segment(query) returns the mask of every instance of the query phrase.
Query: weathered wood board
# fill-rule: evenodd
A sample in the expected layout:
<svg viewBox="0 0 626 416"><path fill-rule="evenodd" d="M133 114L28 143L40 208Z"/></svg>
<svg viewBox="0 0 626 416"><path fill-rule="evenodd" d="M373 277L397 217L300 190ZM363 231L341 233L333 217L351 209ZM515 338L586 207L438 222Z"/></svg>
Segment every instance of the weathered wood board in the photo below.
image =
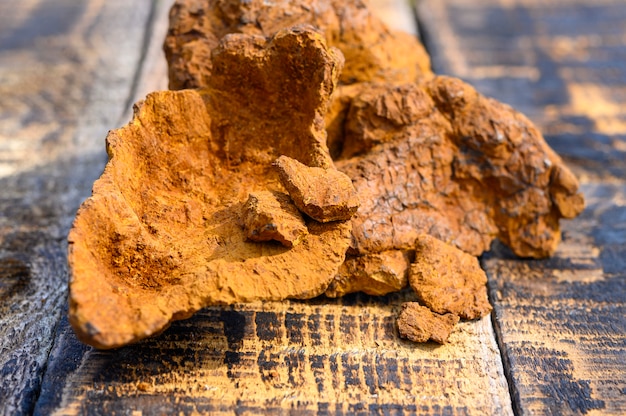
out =
<svg viewBox="0 0 626 416"><path fill-rule="evenodd" d="M117 125L131 95L132 82L139 60L144 30L150 15L150 4L143 2L135 4L124 1L89 1L59 0L52 2L29 0L0 3L0 403L0 414L30 414L37 398L56 326L62 314L67 292L66 236L79 203L89 195L91 185L107 161L103 146L107 130Z"/></svg>
<svg viewBox="0 0 626 416"><path fill-rule="evenodd" d="M191 413L233 414L281 414L287 412L301 414L511 414L507 387L504 381L489 317L478 322L464 323L453 333L449 344L441 347L432 344L418 345L398 339L394 321L405 293L381 298L353 295L338 301L325 299L243 305L224 308L207 308L189 320L176 323L160 337L114 351L98 351L82 346L64 324L52 354L37 414L123 414Z"/></svg>
<svg viewBox="0 0 626 416"><path fill-rule="evenodd" d="M442 2L433 0L420 2L419 13L425 33L441 32L442 36L430 36L428 42L438 70L467 79L481 91L525 111L543 130L548 141L567 161L582 180L588 207L581 217L564 223L563 243L554 257L543 262L515 259L502 249L495 250L483 263L489 275L491 296L495 307L495 323L517 414L626 414L626 241L626 84L626 40L623 35L626 24L626 4L622 1L567 1L545 2L525 0L475 2L456 0Z"/></svg>
<svg viewBox="0 0 626 416"><path fill-rule="evenodd" d="M410 292L377 299L359 295L340 300L319 299L307 302L281 302L206 309L190 320L176 323L160 337L115 351L101 352L79 344L64 318L60 323L35 414L135 414L212 412L229 413L368 414L374 412L386 414L512 414L511 402L490 319L462 324L452 337L449 345L438 347L430 344L419 346L400 340L394 325L401 302ZM147 59L138 82L140 89L161 88L164 80L154 75L165 67L156 64L151 71L146 69L151 65ZM164 26L158 20L166 17L159 3L155 13L155 28ZM146 56L159 49L162 38L155 35Z"/></svg>
<svg viewBox="0 0 626 416"><path fill-rule="evenodd" d="M167 88L161 50L170 0L139 2L88 0L28 0L0 5L0 237L0 414L190 414L219 413L374 414L622 414L626 412L626 208L626 93L625 37L626 11L623 0L559 0L544 4L537 0L419 0L418 15L437 71L466 78L481 91L524 110L546 133L546 137L582 179L590 208L578 219L565 224L564 241L553 260L538 261L519 260L498 247L482 261L489 274L496 334L489 318L461 325L446 346L416 345L398 339L393 321L402 301L412 296L407 292L376 299L356 294L340 300L321 299L207 308L189 320L177 322L159 337L114 351L97 351L77 341L65 317L66 282L65 237L78 204L87 196L106 159L103 143L106 131L130 120L130 104L152 90ZM410 29L412 13L400 0L375 0L380 15L393 26Z"/></svg>
<svg viewBox="0 0 626 416"><path fill-rule="evenodd" d="M490 277L491 295L495 305L497 329L514 393L514 403L520 414L624 414L626 404L626 184L584 185L589 206L579 219L567 223L564 228L563 241L554 257L543 261L528 261L512 258L504 252L496 252L483 262Z"/></svg>

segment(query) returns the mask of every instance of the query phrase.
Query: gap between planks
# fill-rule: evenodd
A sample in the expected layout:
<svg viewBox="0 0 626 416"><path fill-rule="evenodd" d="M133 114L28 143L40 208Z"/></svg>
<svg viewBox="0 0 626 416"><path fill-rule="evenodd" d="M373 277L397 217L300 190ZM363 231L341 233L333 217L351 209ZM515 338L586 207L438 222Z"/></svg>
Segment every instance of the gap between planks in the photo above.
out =
<svg viewBox="0 0 626 416"><path fill-rule="evenodd" d="M488 0L479 4L460 0L421 0L420 13L423 24L441 32L442 36L427 39L430 46L442 53L434 53L436 66L469 80L479 91L513 105L530 116L580 179L588 208L576 219L562 222L563 241L552 258L539 261L517 259L506 250L498 248L482 261L489 277L491 297L495 308L495 322L517 414L624 414L626 410L626 273L625 191L626 187L626 101L623 88L626 77L626 64L614 59L626 52L626 42L620 29L626 24L626 12L621 1L564 1L547 3L536 0Z"/></svg>

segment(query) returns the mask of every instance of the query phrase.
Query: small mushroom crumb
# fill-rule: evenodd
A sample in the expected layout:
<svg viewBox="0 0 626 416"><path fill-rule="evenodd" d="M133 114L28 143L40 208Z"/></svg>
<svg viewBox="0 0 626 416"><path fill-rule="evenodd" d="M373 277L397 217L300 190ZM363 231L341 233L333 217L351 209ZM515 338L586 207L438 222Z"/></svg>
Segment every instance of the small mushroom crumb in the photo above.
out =
<svg viewBox="0 0 626 416"><path fill-rule="evenodd" d="M440 344L446 343L454 327L460 319L458 315L451 313L447 313L442 315L432 312L429 308L422 306L416 302L407 302L402 305L402 310L397 319L397 323L400 336L414 342L423 343L431 340Z"/></svg>
<svg viewBox="0 0 626 416"><path fill-rule="evenodd" d="M410 269L409 282L422 304L439 314L454 313L464 319L470 320L479 318L489 313L492 309L488 299L486 287L487 279L485 272L481 269L477 258L424 233L416 240L416 258Z"/></svg>
<svg viewBox="0 0 626 416"><path fill-rule="evenodd" d="M334 221L349 220L356 212L359 206L359 200L350 178L344 174L334 169L327 169L316 167L309 167L298 161L286 156L281 156L275 162L282 184L286 188L298 209L315 220L323 223Z"/></svg>
<svg viewBox="0 0 626 416"><path fill-rule="evenodd" d="M410 251L392 250L388 251L360 256L347 256L325 293L326 296L334 298L361 291L367 294L380 296L401 290L408 284L408 272L410 265Z"/></svg>
<svg viewBox="0 0 626 416"><path fill-rule="evenodd" d="M287 195L279 192L261 191L249 195L248 200L244 205L242 219L247 238L253 241L261 242L274 240L289 248L299 244L308 233L305 222L300 213Z"/></svg>

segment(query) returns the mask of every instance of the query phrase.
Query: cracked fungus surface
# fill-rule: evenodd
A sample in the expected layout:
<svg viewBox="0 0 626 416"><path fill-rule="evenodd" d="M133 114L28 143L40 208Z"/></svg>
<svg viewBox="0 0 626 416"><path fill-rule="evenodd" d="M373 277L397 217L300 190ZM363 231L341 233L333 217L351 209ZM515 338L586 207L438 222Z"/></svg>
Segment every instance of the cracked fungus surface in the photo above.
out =
<svg viewBox="0 0 626 416"><path fill-rule="evenodd" d="M279 156L286 155L307 165L334 170L326 147L323 114L342 62L341 55L326 46L319 34L306 28L279 32L272 40L247 36L228 36L214 53L214 68L219 68L206 89L153 93L137 106L134 118L128 125L109 134L107 144L110 160L101 178L95 183L93 196L81 207L70 235L70 262L72 266L70 320L81 340L103 348L119 346L159 332L172 320L186 317L203 306L264 299L311 298L323 292L343 261L349 242L350 222L338 221L323 224L306 218L307 233L295 247L289 248L275 242L250 242L242 225L242 209L252 191L285 192L273 163ZM297 92L298 100L285 98L285 89ZM291 123L285 127L285 112L289 112Z"/></svg>

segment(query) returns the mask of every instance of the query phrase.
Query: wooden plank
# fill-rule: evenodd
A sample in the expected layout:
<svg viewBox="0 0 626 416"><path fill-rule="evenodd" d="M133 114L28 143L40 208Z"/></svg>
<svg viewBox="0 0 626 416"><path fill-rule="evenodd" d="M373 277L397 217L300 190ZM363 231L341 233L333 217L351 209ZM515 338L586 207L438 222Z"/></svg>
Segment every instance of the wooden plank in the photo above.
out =
<svg viewBox="0 0 626 416"><path fill-rule="evenodd" d="M497 329L514 389L515 404L520 414L572 414L623 415L626 409L626 185L593 183L583 186L588 202L588 208L579 219L564 224L564 239L555 256L545 261L525 261L508 256L505 251L497 252L483 262L489 275L491 296L495 303Z"/></svg>
<svg viewBox="0 0 626 416"><path fill-rule="evenodd" d="M66 236L79 203L88 196L91 185L106 161L103 142L106 131L117 123L129 97L133 76L139 60L138 52L150 10L149 4L136 5L123 1L83 0L58 0L54 2L28 0L21 2L1 2L0 7L0 161L0 301L0 414L28 414L33 410L53 339L54 330L62 313L67 293Z"/></svg>
<svg viewBox="0 0 626 416"><path fill-rule="evenodd" d="M163 48L163 42L166 36L169 24L168 18L170 8L175 0L153 0L151 23L147 29L143 50L144 55L141 66L137 74L136 83L131 102L136 102L145 98L150 92L164 90L168 90L168 71ZM130 120L132 113L128 112L126 116L125 120Z"/></svg>
<svg viewBox="0 0 626 416"><path fill-rule="evenodd" d="M435 51L437 70L469 79L479 90L526 111L545 133L547 141L564 157L583 182L588 208L578 219L563 223L563 242L553 258L543 261L531 261L514 258L500 247L483 261L489 276L491 297L494 303L496 328L514 398L516 414L624 414L626 409L626 262L625 194L626 188L626 97L624 88L626 75L626 42L623 36L626 14L623 1L567 1L543 2L532 0L485 1L480 3L458 0L437 1L423 0L418 9L430 49Z"/></svg>
<svg viewBox="0 0 626 416"><path fill-rule="evenodd" d="M403 300L412 299L412 295L407 292L382 298L355 295L339 300L319 299L207 308L188 320L175 323L159 337L114 351L98 351L78 343L65 318L60 324L35 414L92 414L217 413L272 414L289 412L308 414L512 414L511 402L490 318L462 324L452 335L449 345L438 347L432 344L416 345L399 339L395 327L395 317ZM148 89L153 81L156 89L163 85L153 70L146 70L147 81L140 79L138 84ZM163 38L155 34L148 50L159 50ZM155 28L163 27L158 21L166 15L160 11L157 7Z"/></svg>
<svg viewBox="0 0 626 416"><path fill-rule="evenodd" d="M353 295L338 301L323 299L299 302L295 301L207 308L189 320L176 323L160 337L114 351L98 351L81 345L65 324L52 354L38 414L119 414L131 412L135 414L221 413L276 414L291 411L301 414L511 414L507 387L502 376L499 359L489 318L476 322L464 323L451 335L450 344L439 347L433 344L418 345L398 339L394 321L402 302L412 295L405 293L381 298Z"/></svg>

